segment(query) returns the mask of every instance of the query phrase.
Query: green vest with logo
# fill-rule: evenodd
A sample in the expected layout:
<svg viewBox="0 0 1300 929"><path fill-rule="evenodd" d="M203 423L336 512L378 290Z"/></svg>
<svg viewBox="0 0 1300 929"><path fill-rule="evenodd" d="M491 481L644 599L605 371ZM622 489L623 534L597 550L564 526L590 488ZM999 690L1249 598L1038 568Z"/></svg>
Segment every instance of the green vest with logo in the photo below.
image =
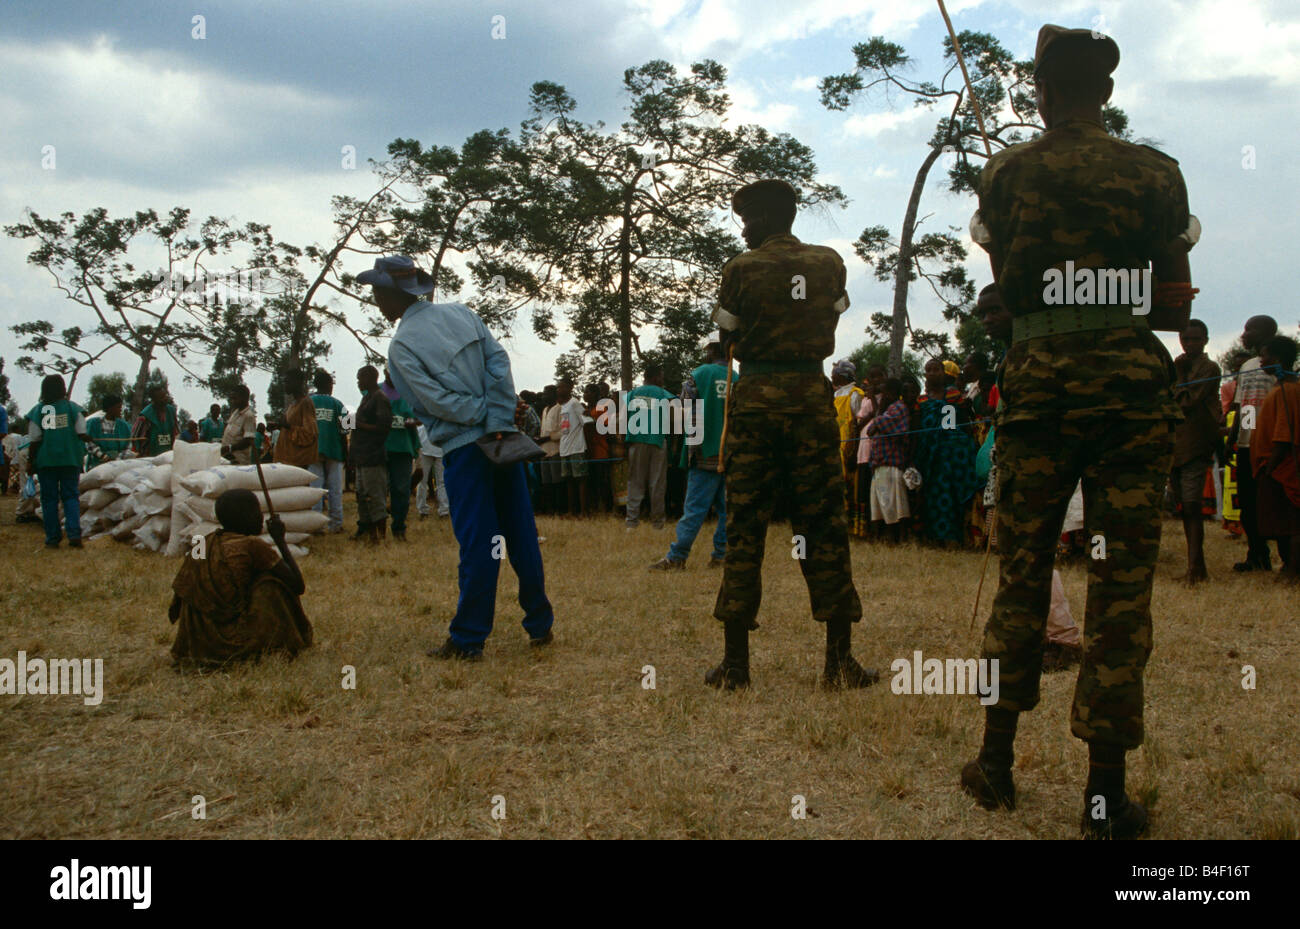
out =
<svg viewBox="0 0 1300 929"><path fill-rule="evenodd" d="M387 438L385 448L388 453L410 454L414 457L420 454L418 438L414 429L407 430L404 422L409 418L414 418L413 410L403 398L399 397L391 402L392 414L392 426Z"/></svg>
<svg viewBox="0 0 1300 929"><path fill-rule="evenodd" d="M84 450L84 444L75 432L76 421L82 414L81 407L66 399L53 403L36 405L27 415L28 420L37 424L41 430L40 446L35 464L37 469L60 467L76 467L80 471Z"/></svg>
<svg viewBox="0 0 1300 929"><path fill-rule="evenodd" d="M140 454L144 457L151 457L172 450L173 429L177 421L177 415L175 407L170 404L166 405L161 418L153 406L149 404L140 413L150 424L148 439L145 450Z"/></svg>

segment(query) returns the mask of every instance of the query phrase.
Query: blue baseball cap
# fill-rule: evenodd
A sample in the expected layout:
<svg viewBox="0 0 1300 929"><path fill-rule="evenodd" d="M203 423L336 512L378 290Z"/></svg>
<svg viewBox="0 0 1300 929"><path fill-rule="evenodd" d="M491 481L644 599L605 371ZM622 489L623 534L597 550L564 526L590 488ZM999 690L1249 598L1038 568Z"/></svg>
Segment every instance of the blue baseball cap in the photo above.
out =
<svg viewBox="0 0 1300 929"><path fill-rule="evenodd" d="M376 259L373 268L357 275L356 281L362 284L399 290L416 296L420 296L431 293L434 288L434 281L431 275L417 268L413 260L406 256L387 256Z"/></svg>

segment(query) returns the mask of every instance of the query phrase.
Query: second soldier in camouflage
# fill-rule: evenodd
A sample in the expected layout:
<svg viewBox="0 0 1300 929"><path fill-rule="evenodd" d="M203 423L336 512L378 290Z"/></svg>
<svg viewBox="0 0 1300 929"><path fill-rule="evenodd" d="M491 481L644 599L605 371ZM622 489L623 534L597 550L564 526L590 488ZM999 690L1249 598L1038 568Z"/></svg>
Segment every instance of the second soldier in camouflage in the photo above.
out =
<svg viewBox="0 0 1300 929"><path fill-rule="evenodd" d="M826 623L827 645L823 681L829 686L863 687L878 681L878 672L862 668L850 655L851 627L863 613L853 580L840 477L839 438L830 386L821 367L833 350L838 315L848 306L843 259L832 249L803 243L790 233L798 202L795 189L781 180L764 180L743 187L734 194L731 206L744 222L742 235L750 249L730 260L723 269L716 320L741 367L742 377L732 385L724 454L728 511L728 550L714 615L725 625L725 659L705 675L708 685L730 689L749 684L748 636L760 607L762 562L769 523L778 494L788 499L796 553L808 588L814 620Z"/></svg>

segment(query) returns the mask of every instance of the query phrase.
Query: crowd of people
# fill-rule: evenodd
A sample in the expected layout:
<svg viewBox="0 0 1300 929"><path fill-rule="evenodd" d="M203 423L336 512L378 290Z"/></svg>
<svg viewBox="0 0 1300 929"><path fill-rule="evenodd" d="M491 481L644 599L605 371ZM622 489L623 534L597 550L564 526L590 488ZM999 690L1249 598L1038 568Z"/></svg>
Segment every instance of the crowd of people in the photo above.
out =
<svg viewBox="0 0 1300 929"><path fill-rule="evenodd" d="M889 377L883 365L870 365L861 377L848 359L834 363L830 376L839 431L846 512L853 537L884 543L983 548L992 541L994 420L1001 399L995 364L977 352L960 360L933 357L925 362L922 382L907 375ZM1188 546L1188 570L1179 578L1192 585L1208 579L1203 550L1204 522L1220 521L1229 535L1247 538L1247 556L1233 566L1239 572L1270 570L1270 540L1286 577L1296 577L1295 521L1300 499L1292 453L1294 366L1295 340L1278 334L1276 321L1262 315L1247 321L1235 370L1224 372L1204 351L1210 335L1204 322L1193 318L1179 335L1183 352L1173 361L1176 398L1185 418L1176 428L1175 455L1166 498L1168 514L1182 519ZM717 513L725 540L725 505L715 446L698 455L682 434L656 431L663 418L651 418L645 432L621 434L607 412L617 404L606 381L584 387L579 401L573 381L564 379L537 392L520 392L528 414L525 430L540 443L546 457L528 468L536 512L577 517L623 513L628 528L636 527L647 510L655 529L665 527L666 513L692 519L691 539L699 528L688 488L695 472L719 474L706 511ZM701 364L675 396L664 388L662 369L648 367L643 384L626 393L627 404L699 399L701 370L709 378L703 389L712 394L726 373L718 342L710 341ZM992 284L981 293L976 312L995 343L1010 343L1011 318ZM1060 536L1059 553L1065 559L1081 557L1086 548L1080 485ZM704 408L704 427L721 433L722 405ZM685 561L686 547L665 558L672 568Z"/></svg>
<svg viewBox="0 0 1300 929"><path fill-rule="evenodd" d="M60 507L70 544L80 546L74 474L102 459L164 453L175 440L221 442L223 454L232 463L283 461L310 469L327 493L319 507L330 516L329 532L343 532L343 491L356 488L359 518L353 538L377 543L388 535L403 542L413 499L420 519L452 512L439 448L385 373L367 365L358 372L359 403L355 415L335 396L332 376L318 370L310 394L300 371L287 372L285 414L258 419L248 387L241 385L189 430L181 429L167 387L155 387L131 426L122 417L122 397L99 397L102 413L88 417L67 395L60 376L46 378L26 435L4 435L4 492L23 492L23 477L36 477L19 521L37 521L37 500L50 500L46 545L58 547ZM570 378L518 395L522 431L538 442L545 456L525 466L529 496L536 513L568 517L621 516L630 530L647 517L655 529L664 529L671 514L686 522L656 569L683 567L695 536L709 515L719 518L710 565L725 558L725 496L718 452L724 426L727 367L718 340L708 340L700 363L675 394L665 388L662 367L647 366L642 384L616 396L604 380L578 391ZM860 379L852 361L837 361L831 372L850 535L873 542L980 548L992 542L994 418L1001 399L994 364L977 352L961 361L933 357L924 364L923 383L872 364ZM1278 333L1275 319L1259 315L1248 320L1228 373L1205 353L1209 328L1194 318L1179 336L1183 351L1174 361L1175 398L1183 412L1166 499L1169 513L1181 519L1188 544L1187 584L1208 580L1203 547L1205 521L1221 521L1227 535L1244 537L1248 552L1234 567L1237 572L1269 571L1273 544L1285 577L1297 578L1300 494L1295 465L1295 340ZM698 443L669 428L670 416L647 416L642 427L620 432L619 401L633 411L673 401L701 402L702 431ZM976 311L994 343L1010 341L1011 318L992 284L981 293ZM1078 558L1086 547L1078 498L1060 539L1059 555ZM41 455L41 409L46 406L94 451L67 447L57 426Z"/></svg>

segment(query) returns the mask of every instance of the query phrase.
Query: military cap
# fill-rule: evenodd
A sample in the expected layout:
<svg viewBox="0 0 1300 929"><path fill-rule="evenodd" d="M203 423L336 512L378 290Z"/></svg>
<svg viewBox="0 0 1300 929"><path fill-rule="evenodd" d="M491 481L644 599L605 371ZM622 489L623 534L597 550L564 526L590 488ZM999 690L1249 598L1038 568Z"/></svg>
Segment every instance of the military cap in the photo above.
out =
<svg viewBox="0 0 1300 929"><path fill-rule="evenodd" d="M742 187L733 194L731 202L732 208L736 213L741 213L753 204L760 202L797 204L798 194L794 187L785 181L778 179L762 179Z"/></svg>
<svg viewBox="0 0 1300 929"><path fill-rule="evenodd" d="M1112 38L1094 30L1083 28L1070 30L1050 23L1041 27L1038 37L1034 62L1034 73L1036 77L1060 76L1073 72L1105 77L1111 74L1117 66L1120 58L1119 46Z"/></svg>

